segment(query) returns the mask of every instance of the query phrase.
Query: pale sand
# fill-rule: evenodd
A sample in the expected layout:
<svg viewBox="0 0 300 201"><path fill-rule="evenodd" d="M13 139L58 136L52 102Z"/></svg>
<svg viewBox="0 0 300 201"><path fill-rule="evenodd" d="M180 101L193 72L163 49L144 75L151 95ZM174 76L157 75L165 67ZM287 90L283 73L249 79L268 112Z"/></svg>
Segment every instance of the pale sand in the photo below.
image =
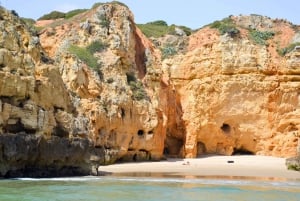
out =
<svg viewBox="0 0 300 201"><path fill-rule="evenodd" d="M264 156L246 156L208 156L195 159L168 159L164 161L156 162L148 162L126 163L103 166L99 166L99 172L102 173L151 173L162 173L170 175L193 176L209 176L216 177L220 176L233 177L248 177L294 179L300 180L300 172L287 170L284 158L280 158ZM233 161L233 163L228 163L228 161Z"/></svg>

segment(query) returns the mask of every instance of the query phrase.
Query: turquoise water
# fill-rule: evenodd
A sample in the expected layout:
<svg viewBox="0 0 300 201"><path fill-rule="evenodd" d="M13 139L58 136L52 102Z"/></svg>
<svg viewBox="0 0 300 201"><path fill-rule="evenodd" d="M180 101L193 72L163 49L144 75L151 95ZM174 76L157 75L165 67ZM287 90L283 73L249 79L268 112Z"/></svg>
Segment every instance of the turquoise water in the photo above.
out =
<svg viewBox="0 0 300 201"><path fill-rule="evenodd" d="M232 201L258 201L262 200L275 201L300 201L300 181L262 181L240 180L213 179L201 178L192 179L178 178L164 178L142 177L123 177L105 176L103 177L87 177L65 178L43 179L28 179L6 180L0 180L0 200L11 201L66 201L79 201L83 200L100 201L141 201L145 200L150 201L199 201L203 200Z"/></svg>

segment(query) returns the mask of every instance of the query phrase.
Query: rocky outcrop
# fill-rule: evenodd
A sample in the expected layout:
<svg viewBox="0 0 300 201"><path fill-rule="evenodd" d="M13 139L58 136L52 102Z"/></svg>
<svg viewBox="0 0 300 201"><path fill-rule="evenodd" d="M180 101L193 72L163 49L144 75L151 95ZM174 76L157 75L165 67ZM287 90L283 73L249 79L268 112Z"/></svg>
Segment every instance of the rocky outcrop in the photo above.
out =
<svg viewBox="0 0 300 201"><path fill-rule="evenodd" d="M288 169L293 170L300 171L300 141L298 138L297 154L297 156L289 158L286 159L286 165Z"/></svg>
<svg viewBox="0 0 300 201"><path fill-rule="evenodd" d="M181 136L169 129L167 142L176 139L174 144L170 143L169 147L176 146L179 141L182 145L182 149L177 149L182 156L189 157L195 157L204 153L223 154L228 155L246 153L287 157L295 155L298 138L299 122L299 83L299 73L297 69L300 65L297 51L293 51L284 57L279 56L275 49L274 41L285 37L291 39L295 33L291 25L264 19L256 16L250 16L247 22L244 18L232 18L242 25L236 25L240 31L240 36L233 37L228 34L220 35L216 29L205 27L190 37L189 50L186 54L176 56L163 62L163 68L176 93L178 111L171 114L181 118L175 125L182 129ZM268 45L257 44L249 37L249 33L242 26L249 27L248 21L258 24L256 28L262 32L271 30L276 34L278 26L286 35L278 34L268 41ZM274 23L262 24L261 21Z"/></svg>
<svg viewBox="0 0 300 201"><path fill-rule="evenodd" d="M74 18L71 22L66 22L59 26L46 29L41 36L41 42L46 51L55 58L59 66L61 75L66 88L71 94L73 101L76 101L76 110L87 118L88 138L92 139L96 147L103 147L111 152L111 156L107 156L106 163L111 163L117 160L145 160L161 158L164 144L164 126L162 110L159 104L160 82L159 55L154 49L152 45L134 25L133 15L126 7L114 3L102 5ZM97 60L97 65L93 67L79 59L80 55L72 54L71 47L81 47L84 51L93 44L97 44L99 49L91 55ZM50 31L56 33L49 36Z"/></svg>
<svg viewBox="0 0 300 201"><path fill-rule="evenodd" d="M1 7L1 16L0 61L0 72L1 76L0 85L0 128L1 146L0 158L3 164L0 168L0 176L40 176L86 174L95 170L97 165L113 163L118 160L122 161L157 160L161 158L164 146L165 130L164 109L159 105L160 87L160 65L159 54L152 45L134 25L133 17L128 8L116 3L103 4L69 21L60 20L60 24L52 24L47 28L43 30L39 37L32 35L24 23L16 16ZM17 148L16 144L25 144ZM30 170L36 170L31 175ZM51 149L56 150L51 153Z"/></svg>
<svg viewBox="0 0 300 201"><path fill-rule="evenodd" d="M50 23L38 35L33 35L22 21L16 16L2 8L0 14L0 117L0 176L48 176L97 174L97 166L122 161L160 160L164 155L178 157L196 157L203 154L223 154L228 155L246 153L287 157L296 155L296 147L299 140L299 86L299 52L297 48L283 56L279 56L278 50L297 40L299 33L298 28L284 21L271 19L256 15L233 17L227 19L226 23L230 22L231 29L223 32L211 27L207 26L187 37L180 29L175 29L175 35L167 35L162 38L149 40L143 34L135 25L133 16L126 6L115 2L101 4L68 20L62 19ZM257 43L253 37L261 37L266 31L271 37ZM250 32L260 32L252 37Z"/></svg>
<svg viewBox="0 0 300 201"><path fill-rule="evenodd" d="M91 170L96 169L94 165L104 163L104 150L95 147L90 139L73 135L77 131L83 131L87 132L84 118L78 114L74 113L75 109L70 96L60 75L59 69L50 58L45 55L40 45L39 38L31 33L26 26L19 18L3 8L0 8L0 67L0 155L0 176L43 176L85 174L91 173Z"/></svg>
<svg viewBox="0 0 300 201"><path fill-rule="evenodd" d="M49 139L45 139L43 136L29 135L26 133L19 133L17 134L1 134L0 137L0 175L7 177L50 177L65 176L88 175L90 174L97 175L97 168L99 164L104 162L104 149L95 149L92 143L87 139L75 138L71 139L54 136Z"/></svg>

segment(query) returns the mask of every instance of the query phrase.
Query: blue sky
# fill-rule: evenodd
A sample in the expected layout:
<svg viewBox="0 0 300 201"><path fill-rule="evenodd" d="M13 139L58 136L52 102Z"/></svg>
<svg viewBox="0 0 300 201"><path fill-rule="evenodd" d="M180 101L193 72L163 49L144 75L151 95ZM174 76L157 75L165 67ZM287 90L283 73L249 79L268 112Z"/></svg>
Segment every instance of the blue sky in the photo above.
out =
<svg viewBox="0 0 300 201"><path fill-rule="evenodd" d="M144 23L156 20L164 20L169 24L185 25L194 29L202 27L204 25L231 15L231 14L236 15L242 14L246 15L253 14L259 14L271 17L272 18L281 18L286 19L295 24L300 24L300 17L299 0L118 0L129 6L134 14L136 23ZM36 19L41 16L54 10L65 11L80 8L90 8L95 2L106 2L108 1L86 0L0 0L2 6L3 6L10 10L16 10L20 16Z"/></svg>

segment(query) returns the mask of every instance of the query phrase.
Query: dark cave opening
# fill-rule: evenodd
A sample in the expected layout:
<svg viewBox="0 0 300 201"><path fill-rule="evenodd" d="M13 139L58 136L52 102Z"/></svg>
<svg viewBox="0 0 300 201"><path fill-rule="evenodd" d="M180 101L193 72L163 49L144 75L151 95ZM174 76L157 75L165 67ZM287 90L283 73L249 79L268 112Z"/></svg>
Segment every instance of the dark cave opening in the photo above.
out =
<svg viewBox="0 0 300 201"><path fill-rule="evenodd" d="M133 157L133 161L136 162L137 160L137 154L134 154Z"/></svg>
<svg viewBox="0 0 300 201"><path fill-rule="evenodd" d="M184 144L182 139L178 139L171 136L167 136L167 138L166 138L163 152L164 156L169 157L179 157L181 156L181 152L183 145Z"/></svg>
<svg viewBox="0 0 300 201"><path fill-rule="evenodd" d="M255 155L253 152L243 148L234 148L234 151L232 155Z"/></svg>
<svg viewBox="0 0 300 201"><path fill-rule="evenodd" d="M226 133L230 133L231 129L230 125L225 123L222 123L224 124L220 127L223 132Z"/></svg>
<svg viewBox="0 0 300 201"><path fill-rule="evenodd" d="M138 130L137 134L139 135L137 136L143 136L144 135L144 131L142 130Z"/></svg>

